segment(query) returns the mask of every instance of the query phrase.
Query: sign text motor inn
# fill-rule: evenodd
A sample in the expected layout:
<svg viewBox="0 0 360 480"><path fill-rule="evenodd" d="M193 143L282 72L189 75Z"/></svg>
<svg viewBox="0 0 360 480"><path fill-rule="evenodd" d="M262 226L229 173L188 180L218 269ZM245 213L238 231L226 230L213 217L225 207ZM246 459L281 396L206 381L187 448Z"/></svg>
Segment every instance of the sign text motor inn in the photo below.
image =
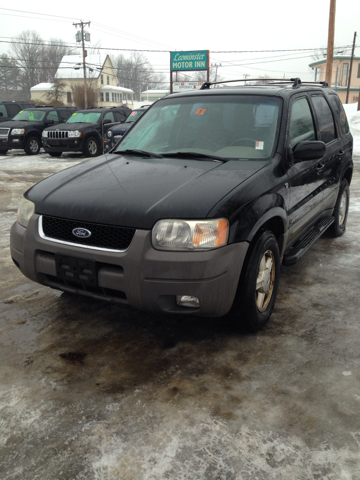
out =
<svg viewBox="0 0 360 480"><path fill-rule="evenodd" d="M171 57L170 62L170 73L171 77L170 88L171 94L173 91L172 85L173 81L172 72L182 71L207 70L207 81L209 81L209 50L201 50L199 51L192 51L170 52Z"/></svg>

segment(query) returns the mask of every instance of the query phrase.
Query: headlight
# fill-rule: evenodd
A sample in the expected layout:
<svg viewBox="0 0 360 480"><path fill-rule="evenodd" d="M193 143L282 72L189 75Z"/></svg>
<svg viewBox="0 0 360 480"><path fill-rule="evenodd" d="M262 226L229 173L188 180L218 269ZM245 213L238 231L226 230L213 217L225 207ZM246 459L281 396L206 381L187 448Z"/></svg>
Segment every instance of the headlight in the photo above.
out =
<svg viewBox="0 0 360 480"><path fill-rule="evenodd" d="M69 135L68 133L69 138L74 137L81 137L82 134L83 133L77 130L74 131L69 131Z"/></svg>
<svg viewBox="0 0 360 480"><path fill-rule="evenodd" d="M161 250L181 251L185 250L189 251L200 250L207 250L219 247L227 244L229 228L229 224L227 219L191 220L174 220L161 220L156 223L152 231L152 243L154 248Z"/></svg>
<svg viewBox="0 0 360 480"><path fill-rule="evenodd" d="M113 132L109 130L108 129L107 135L110 139L111 138L113 134Z"/></svg>
<svg viewBox="0 0 360 480"><path fill-rule="evenodd" d="M11 134L18 135L24 134L25 133L25 129L12 129Z"/></svg>
<svg viewBox="0 0 360 480"><path fill-rule="evenodd" d="M18 223L25 227L27 227L31 216L32 216L35 210L35 204L24 197L23 197L20 202L18 209L17 215L17 219Z"/></svg>
<svg viewBox="0 0 360 480"><path fill-rule="evenodd" d="M48 136L48 131L44 130L43 129L42 136L47 138Z"/></svg>

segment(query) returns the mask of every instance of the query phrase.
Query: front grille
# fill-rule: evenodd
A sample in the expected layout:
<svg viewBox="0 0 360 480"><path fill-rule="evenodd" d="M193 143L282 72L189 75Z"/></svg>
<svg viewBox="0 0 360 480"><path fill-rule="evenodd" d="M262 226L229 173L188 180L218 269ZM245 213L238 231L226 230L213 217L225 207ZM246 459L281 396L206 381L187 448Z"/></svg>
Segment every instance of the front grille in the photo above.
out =
<svg viewBox="0 0 360 480"><path fill-rule="evenodd" d="M126 250L129 246L135 233L135 229L131 228L122 227L65 219L47 216L42 216L39 226L40 232L40 236L43 233L47 238L88 247L94 247L102 249L106 249L120 251ZM91 231L91 236L86 238L82 237L78 238L71 232L76 228L82 228Z"/></svg>
<svg viewBox="0 0 360 480"><path fill-rule="evenodd" d="M10 128L0 128L0 138L5 138L7 139L9 134Z"/></svg>
<svg viewBox="0 0 360 480"><path fill-rule="evenodd" d="M69 132L67 131L48 131L48 138L53 139L61 139L68 138L69 134Z"/></svg>

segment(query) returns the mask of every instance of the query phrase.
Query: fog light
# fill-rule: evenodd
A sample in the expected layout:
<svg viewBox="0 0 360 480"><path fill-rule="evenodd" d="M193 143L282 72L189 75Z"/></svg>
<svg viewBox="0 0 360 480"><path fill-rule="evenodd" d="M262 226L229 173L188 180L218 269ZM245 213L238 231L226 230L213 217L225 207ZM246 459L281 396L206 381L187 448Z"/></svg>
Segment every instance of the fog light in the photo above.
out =
<svg viewBox="0 0 360 480"><path fill-rule="evenodd" d="M199 300L197 297L185 295L177 295L176 298L177 304L181 306L197 308L201 307L200 306Z"/></svg>

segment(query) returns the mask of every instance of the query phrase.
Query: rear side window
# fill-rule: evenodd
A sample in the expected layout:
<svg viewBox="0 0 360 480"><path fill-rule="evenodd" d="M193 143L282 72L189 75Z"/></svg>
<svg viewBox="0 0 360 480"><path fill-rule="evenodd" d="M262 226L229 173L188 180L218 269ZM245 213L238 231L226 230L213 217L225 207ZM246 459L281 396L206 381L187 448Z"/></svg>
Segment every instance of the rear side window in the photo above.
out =
<svg viewBox="0 0 360 480"><path fill-rule="evenodd" d="M315 132L314 124L312 116L308 101L306 98L301 98L293 102L290 115L289 130L289 138L291 147L295 146L302 141L311 141L316 139Z"/></svg>
<svg viewBox="0 0 360 480"><path fill-rule="evenodd" d="M20 108L16 105L9 105L7 106L8 110L10 119L11 118L13 118L20 110Z"/></svg>
<svg viewBox="0 0 360 480"><path fill-rule="evenodd" d="M0 104L0 111L3 115L3 117L7 117L8 115L7 111L4 105Z"/></svg>
<svg viewBox="0 0 360 480"><path fill-rule="evenodd" d="M338 96L334 94L330 94L332 95L329 95L330 102L337 116L339 122L340 128L341 133L344 135L348 133L349 133L349 127L345 111L344 110L343 106Z"/></svg>
<svg viewBox="0 0 360 480"><path fill-rule="evenodd" d="M47 119L49 120L53 120L55 124L56 123L59 123L59 119L57 111L52 111L48 113Z"/></svg>
<svg viewBox="0 0 360 480"><path fill-rule="evenodd" d="M321 95L312 95L312 99L316 114L318 122L320 133L320 138L324 143L328 143L336 138L335 127L333 116L330 108L325 98Z"/></svg>

